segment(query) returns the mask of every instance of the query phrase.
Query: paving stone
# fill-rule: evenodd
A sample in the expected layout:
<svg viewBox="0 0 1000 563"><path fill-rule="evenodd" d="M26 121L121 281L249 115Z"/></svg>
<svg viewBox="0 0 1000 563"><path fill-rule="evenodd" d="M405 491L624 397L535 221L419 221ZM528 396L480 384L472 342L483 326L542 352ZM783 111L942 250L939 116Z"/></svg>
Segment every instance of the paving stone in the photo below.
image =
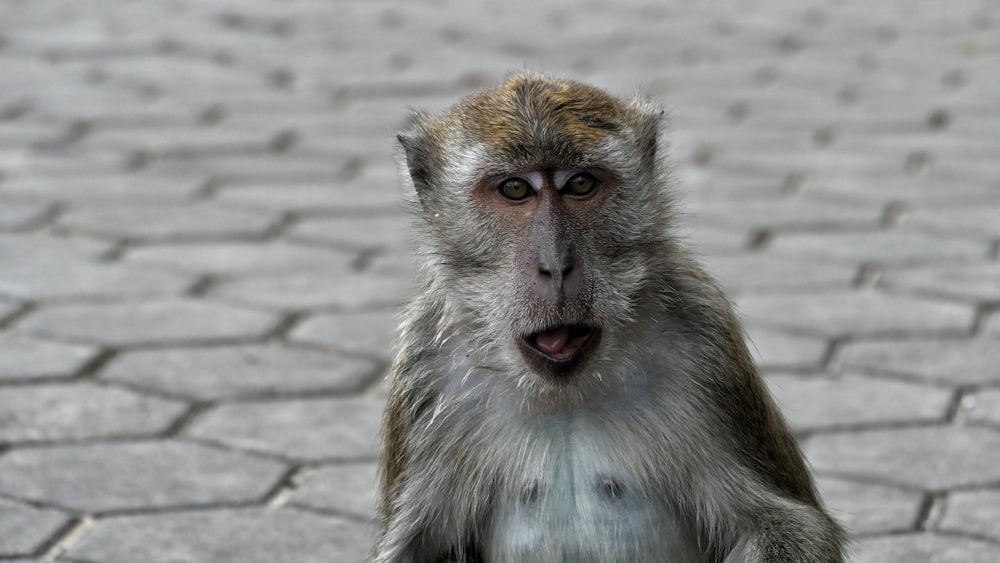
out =
<svg viewBox="0 0 1000 563"><path fill-rule="evenodd" d="M306 247L278 242L261 243L239 242L202 243L195 244L163 244L136 248L127 252L124 259L128 263L161 265L177 270L225 276L296 271L331 270L347 271L352 258L351 254L324 248Z"/></svg>
<svg viewBox="0 0 1000 563"><path fill-rule="evenodd" d="M913 563L988 563L996 561L1000 558L1000 546L976 539L928 534L909 534L857 539L853 546L853 561L857 563L882 563L890 561Z"/></svg>
<svg viewBox="0 0 1000 563"><path fill-rule="evenodd" d="M184 395L204 401L278 395L284 393L338 393L358 391L373 378L376 368L372 361L345 357L313 350L297 349L274 345L200 348L134 351L116 357L101 373L101 379L121 382L143 388Z"/></svg>
<svg viewBox="0 0 1000 563"><path fill-rule="evenodd" d="M921 507L923 496L920 492L882 485L858 482L826 476L817 476L817 485L824 503L835 519L848 530L848 535L896 532L911 530L916 524Z"/></svg>
<svg viewBox="0 0 1000 563"><path fill-rule="evenodd" d="M418 262L419 259L413 251L398 249L374 254L370 259L364 271L377 275L384 275L397 276L409 280L413 280L414 286L422 279Z"/></svg>
<svg viewBox="0 0 1000 563"><path fill-rule="evenodd" d="M173 123L171 124L160 124L154 127L102 128L89 135L87 141L88 145L119 150L137 150L156 156L173 154L178 155L197 153L203 154L212 152L227 153L267 153L269 146L269 135L234 130L230 128L206 127L191 123ZM281 125L272 122L272 136Z"/></svg>
<svg viewBox="0 0 1000 563"><path fill-rule="evenodd" d="M415 292L413 280L394 275L382 275L365 272L361 273L345 273L341 271L298 273L287 275L247 278L222 282L212 289L211 295L230 301L264 307L297 310L312 308L331 308L352 310L393 307L397 307Z"/></svg>
<svg viewBox="0 0 1000 563"><path fill-rule="evenodd" d="M985 319L983 330L984 334L991 336L1000 336L1000 314L994 313Z"/></svg>
<svg viewBox="0 0 1000 563"><path fill-rule="evenodd" d="M125 238L147 240L163 240L259 237L266 233L275 223L276 218L270 215L204 204L171 204L163 203L155 206L140 204L110 204L99 206L88 206L72 210L60 217L57 224L66 230L108 238Z"/></svg>
<svg viewBox="0 0 1000 563"><path fill-rule="evenodd" d="M952 384L980 384L1000 381L1000 347L990 340L942 339L918 338L918 339L860 342L849 342L834 359L834 365L849 369L884 371L926 380Z"/></svg>
<svg viewBox="0 0 1000 563"><path fill-rule="evenodd" d="M69 549L68 557L110 563L132 563L138 559L147 563L206 562L281 563L328 563L332 561L347 563L360 563L366 560L374 537L370 528L361 524L289 509L263 509L218 510L114 517L99 520L94 528Z"/></svg>
<svg viewBox="0 0 1000 563"><path fill-rule="evenodd" d="M91 347L42 341L6 333L0 333L0 382L6 379L22 379L52 377L66 377L71 375L96 356L97 351Z"/></svg>
<svg viewBox="0 0 1000 563"><path fill-rule="evenodd" d="M51 509L37 508L12 502L5 499L0 499L0 556L29 555L41 548L44 543L68 523L67 515Z"/></svg>
<svg viewBox="0 0 1000 563"><path fill-rule="evenodd" d="M685 238L701 255L720 255L718 272L727 289L748 298L770 297L748 324L763 366L780 369L798 402L824 391L798 371L820 371L833 336L842 337L833 360L874 338L914 336L923 349L846 369L810 412L788 415L822 429L805 434L810 443L847 435L879 463L862 485L842 475L820 479L828 498L862 534L853 548L864 561L999 561L993 511L996 477L972 490L942 491L943 527L929 535L912 533L929 472L914 458L964 482L979 468L970 456L995 463L993 439L942 440L891 434L923 454L896 455L902 444L873 444L870 431L829 431L862 423L916 428L945 388L968 385L954 432L995 432L996 355L984 345L955 344L957 334L1000 343L996 261L999 160L995 100L1000 98L994 12L984 0L925 2L903 14L897 2L848 0L806 7L789 1L650 3L646 0L572 2L450 2L445 20L436 3L322 2L150 2L64 0L56 2L0 2L0 75L14 77L0 88L0 239L0 296L0 335L16 332L63 301L123 308L188 292L199 274L212 274L198 294L204 299L257 298L308 306L288 336L306 348L330 348L377 371L388 361L396 320L379 299L387 289L335 285L348 272L417 280L412 263L403 263L411 238L402 207L394 132L404 126L408 106L439 110L514 68L539 68L631 95L637 84L671 107L672 156ZM234 510L226 501L101 517L58 559L81 563L362 561L371 542L357 505L373 491L352 468L374 467L371 453L340 475L336 465L316 467L284 508ZM320 375L324 365L277 352L246 368L236 355L198 356L213 343L195 321L183 348L142 352L125 349L90 377L120 378L122 386L211 401L316 398L355 392L354 370L331 364L328 383ZM33 389L30 377L72 376L91 358L43 347L31 364L0 340L0 379L7 361L15 365L2 389ZM294 445L331 432L288 422L260 442ZM37 242L46 231L74 235L60 244L97 243L60 254ZM94 470L64 470L59 481L92 490ZM136 324L91 314L95 342L114 324L133 332ZM875 283L871 298L845 297L855 279ZM896 489L882 476L902 474L914 484ZM312 306L363 307L346 316ZM31 448L25 445L2 450L0 462ZM134 471L116 470L107 479L135 480ZM366 393L384 400L384 379ZM272 350L271 345L243 343L238 350ZM245 214L265 217L266 226L236 218ZM118 220L116 209L148 208ZM114 245L127 237L144 237L138 245ZM0 557L41 558L0 550ZM879 262L877 269L861 271L861 262ZM107 250L124 259L103 262Z"/></svg>
<svg viewBox="0 0 1000 563"><path fill-rule="evenodd" d="M0 271L5 272L0 278L0 294L30 299L163 294L178 292L191 283L187 277L163 272L150 272L123 265L97 262L94 257L101 246L83 245L75 241L46 236L0 236Z"/></svg>
<svg viewBox="0 0 1000 563"><path fill-rule="evenodd" d="M289 500L293 504L341 513L374 520L377 497L377 465L371 463L326 466L319 468L312 472L306 482L295 491Z"/></svg>
<svg viewBox="0 0 1000 563"><path fill-rule="evenodd" d="M388 167L372 168L368 167L360 178L339 183L335 188L326 182L295 184L281 183L232 187L223 189L217 196L218 201L257 209L308 214L330 212L341 213L354 210L397 210L401 208L403 199L400 181L394 170Z"/></svg>
<svg viewBox="0 0 1000 563"><path fill-rule="evenodd" d="M696 256L710 256L716 254L732 253L745 251L751 239L751 235L747 231L715 226L696 221L688 221L678 227L677 235Z"/></svg>
<svg viewBox="0 0 1000 563"><path fill-rule="evenodd" d="M220 406L202 416L189 427L187 434L193 437L223 443L235 448L275 454L297 459L370 460L376 453L376 435L381 422L384 400L379 397L354 397L251 403Z"/></svg>
<svg viewBox="0 0 1000 563"><path fill-rule="evenodd" d="M735 201L731 198L697 198L692 200L694 214L698 214L705 221L714 222L727 227L736 227L744 229L779 229L849 227L860 228L877 226L882 212L877 206L866 205L843 200L844 199L826 201L814 198L791 197L778 199L744 200Z"/></svg>
<svg viewBox="0 0 1000 563"><path fill-rule="evenodd" d="M737 311L749 324L796 329L833 336L850 333L860 335L887 333L922 333L944 331L968 331L972 325L973 315L970 307L940 301L859 291L850 291L810 294L764 295L742 295L737 297Z"/></svg>
<svg viewBox="0 0 1000 563"><path fill-rule="evenodd" d="M758 326L744 326L749 350L759 365L766 368L804 366L819 366L827 352L828 344L825 340Z"/></svg>
<svg viewBox="0 0 1000 563"><path fill-rule="evenodd" d="M374 250L381 250L393 248L406 248L411 238L409 226L409 219L403 216L389 216L385 217L344 217L303 220L291 230L290 235L294 240L309 242L327 243L347 248Z"/></svg>
<svg viewBox="0 0 1000 563"><path fill-rule="evenodd" d="M204 181L179 178L164 178L134 174L99 174L100 175L45 176L35 175L24 178L12 179L3 183L2 193L10 197L27 201L72 203L77 202L92 204L100 202L129 203L127 202L157 204L165 202L178 202L189 200Z"/></svg>
<svg viewBox="0 0 1000 563"><path fill-rule="evenodd" d="M34 313L18 324L18 329L35 334L118 346L125 345L174 344L237 339L258 339L277 323L277 318L272 315L202 300L171 299L146 302L136 302L71 304L46 307Z"/></svg>
<svg viewBox="0 0 1000 563"><path fill-rule="evenodd" d="M0 388L0 442L16 443L23 441L63 440L117 436L135 436L162 432L189 407L184 403L145 396L126 390L80 382Z"/></svg>
<svg viewBox="0 0 1000 563"><path fill-rule="evenodd" d="M297 342L317 344L322 346L344 351L371 355L388 360L391 355L392 344L395 340L399 319L397 311L373 311L373 312L321 314L310 316L292 330L290 340Z"/></svg>
<svg viewBox="0 0 1000 563"><path fill-rule="evenodd" d="M37 222L48 212L49 206L45 204L13 202L0 200L0 231L24 229Z"/></svg>
<svg viewBox="0 0 1000 563"><path fill-rule="evenodd" d="M805 445L805 451L814 469L846 475L877 478L889 482L932 490L992 483L1000 478L1000 433L984 428L964 427L920 427L916 428L823 434L811 437Z"/></svg>
<svg viewBox="0 0 1000 563"><path fill-rule="evenodd" d="M1000 425L1000 390L994 389L981 390L969 396L964 397L961 405L968 420L975 422L980 422L989 424Z"/></svg>
<svg viewBox="0 0 1000 563"><path fill-rule="evenodd" d="M939 529L991 538L1000 542L1000 491L994 490L974 490L968 491L953 492L948 497L944 515L938 526Z"/></svg>
<svg viewBox="0 0 1000 563"><path fill-rule="evenodd" d="M906 217L907 224L911 224L916 228L925 229L929 232L945 234L956 234L996 238L1000 238L1000 223L997 219L1000 215L1000 206L995 199L991 202L980 202L973 207L929 208L918 209Z"/></svg>
<svg viewBox="0 0 1000 563"><path fill-rule="evenodd" d="M857 265L829 262L813 261L806 258L792 258L764 253L755 253L731 256L714 255L704 261L708 272L713 275L728 293L751 293L768 292L783 293L793 290L813 288L849 288L857 275Z"/></svg>
<svg viewBox="0 0 1000 563"><path fill-rule="evenodd" d="M794 430L800 431L899 422L944 420L952 398L951 390L910 383L869 378L852 375L783 375L775 374L765 377L768 385L784 415Z"/></svg>
<svg viewBox="0 0 1000 563"><path fill-rule="evenodd" d="M917 292L928 295L937 295L967 301L1000 301L1000 262L979 262L968 264L954 265L944 268L937 264L912 267L887 269L882 272L879 285L894 291Z"/></svg>
<svg viewBox="0 0 1000 563"><path fill-rule="evenodd" d="M767 251L790 256L804 256L856 262L869 262L893 264L932 260L945 261L963 258L985 258L989 251L989 241L954 238L893 230L864 232L790 233L779 233L770 241Z"/></svg>
<svg viewBox="0 0 1000 563"><path fill-rule="evenodd" d="M198 445L171 441L116 443L13 450L0 457L0 491L14 497L88 512L175 507L258 501L277 483L287 469L280 463Z"/></svg>
<svg viewBox="0 0 1000 563"><path fill-rule="evenodd" d="M189 172L193 168L206 178L210 177L220 185L247 182L291 182L324 181L339 177L343 173L344 165L347 158L333 154L323 154L321 158L296 158L291 155L278 154L266 155L241 154L237 155L221 155L209 153L205 155L194 154L171 158L162 158L155 160L143 170L158 176L171 176Z"/></svg>

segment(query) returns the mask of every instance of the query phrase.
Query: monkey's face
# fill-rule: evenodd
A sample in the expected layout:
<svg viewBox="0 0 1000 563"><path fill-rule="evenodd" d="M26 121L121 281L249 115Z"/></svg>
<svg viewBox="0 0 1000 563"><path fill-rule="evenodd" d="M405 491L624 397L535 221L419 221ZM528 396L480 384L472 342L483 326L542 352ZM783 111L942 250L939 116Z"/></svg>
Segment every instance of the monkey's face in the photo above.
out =
<svg viewBox="0 0 1000 563"><path fill-rule="evenodd" d="M507 280L496 280L508 289L510 302L516 303L520 314L510 315L512 336L523 358L534 371L549 377L567 376L582 364L588 353L599 345L603 329L594 312L595 283L594 274L599 265L589 227L599 221L601 208L614 188L614 177L606 170L533 170L484 178L474 189L475 206L487 224L497 225L499 238L507 239L507 252L500 260L509 264Z"/></svg>
<svg viewBox="0 0 1000 563"><path fill-rule="evenodd" d="M587 86L518 76L502 86L469 99L442 116L418 118L413 132L399 136L407 156L407 167L420 200L425 254L429 257L438 288L466 311L472 339L491 365L516 374L532 374L549 384L570 385L583 373L600 372L605 349L621 349L621 342L649 268L649 250L664 231L658 167L653 164L660 114L619 101Z"/></svg>

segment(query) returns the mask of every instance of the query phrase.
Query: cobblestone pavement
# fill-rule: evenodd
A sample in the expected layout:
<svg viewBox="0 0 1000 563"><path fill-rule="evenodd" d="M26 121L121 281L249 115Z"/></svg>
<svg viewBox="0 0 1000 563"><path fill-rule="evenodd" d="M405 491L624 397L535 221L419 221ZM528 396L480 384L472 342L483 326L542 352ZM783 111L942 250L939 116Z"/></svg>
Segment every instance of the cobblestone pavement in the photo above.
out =
<svg viewBox="0 0 1000 563"><path fill-rule="evenodd" d="M376 433L397 310L414 278L393 158L393 134L410 107L439 109L514 69L531 68L579 78L628 96L637 86L672 107L674 152L691 243L737 299L769 383L799 435L830 507L853 532L855 562L1000 562L1000 3L989 0L530 1L240 0L5 0L0 6L0 561L89 563L346 562L362 560L370 542Z"/></svg>

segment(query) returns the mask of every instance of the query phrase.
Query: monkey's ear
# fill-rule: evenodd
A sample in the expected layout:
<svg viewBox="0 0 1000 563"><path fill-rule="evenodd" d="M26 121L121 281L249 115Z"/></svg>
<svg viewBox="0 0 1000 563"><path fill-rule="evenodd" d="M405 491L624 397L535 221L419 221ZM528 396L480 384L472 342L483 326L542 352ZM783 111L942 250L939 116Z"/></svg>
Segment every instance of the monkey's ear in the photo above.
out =
<svg viewBox="0 0 1000 563"><path fill-rule="evenodd" d="M423 202L430 188L431 182L429 171L431 167L430 154L427 146L428 142L425 132L418 128L414 128L397 134L397 139L404 151L406 170L410 177L419 198Z"/></svg>
<svg viewBox="0 0 1000 563"><path fill-rule="evenodd" d="M632 104L639 117L635 132L639 153L645 161L652 163L667 150L667 138L665 131L668 126L668 118L666 110L657 104L642 98L637 98Z"/></svg>

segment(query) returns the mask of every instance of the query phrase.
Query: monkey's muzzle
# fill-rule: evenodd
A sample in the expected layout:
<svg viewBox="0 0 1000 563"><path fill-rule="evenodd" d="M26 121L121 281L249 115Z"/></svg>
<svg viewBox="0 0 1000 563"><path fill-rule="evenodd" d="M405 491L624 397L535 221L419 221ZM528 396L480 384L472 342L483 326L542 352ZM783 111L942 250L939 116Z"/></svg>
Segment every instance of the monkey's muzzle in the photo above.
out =
<svg viewBox="0 0 1000 563"><path fill-rule="evenodd" d="M562 325L524 336L520 341L522 351L531 364L541 368L546 373L554 375L563 375L574 367L599 334L595 328L584 325Z"/></svg>

